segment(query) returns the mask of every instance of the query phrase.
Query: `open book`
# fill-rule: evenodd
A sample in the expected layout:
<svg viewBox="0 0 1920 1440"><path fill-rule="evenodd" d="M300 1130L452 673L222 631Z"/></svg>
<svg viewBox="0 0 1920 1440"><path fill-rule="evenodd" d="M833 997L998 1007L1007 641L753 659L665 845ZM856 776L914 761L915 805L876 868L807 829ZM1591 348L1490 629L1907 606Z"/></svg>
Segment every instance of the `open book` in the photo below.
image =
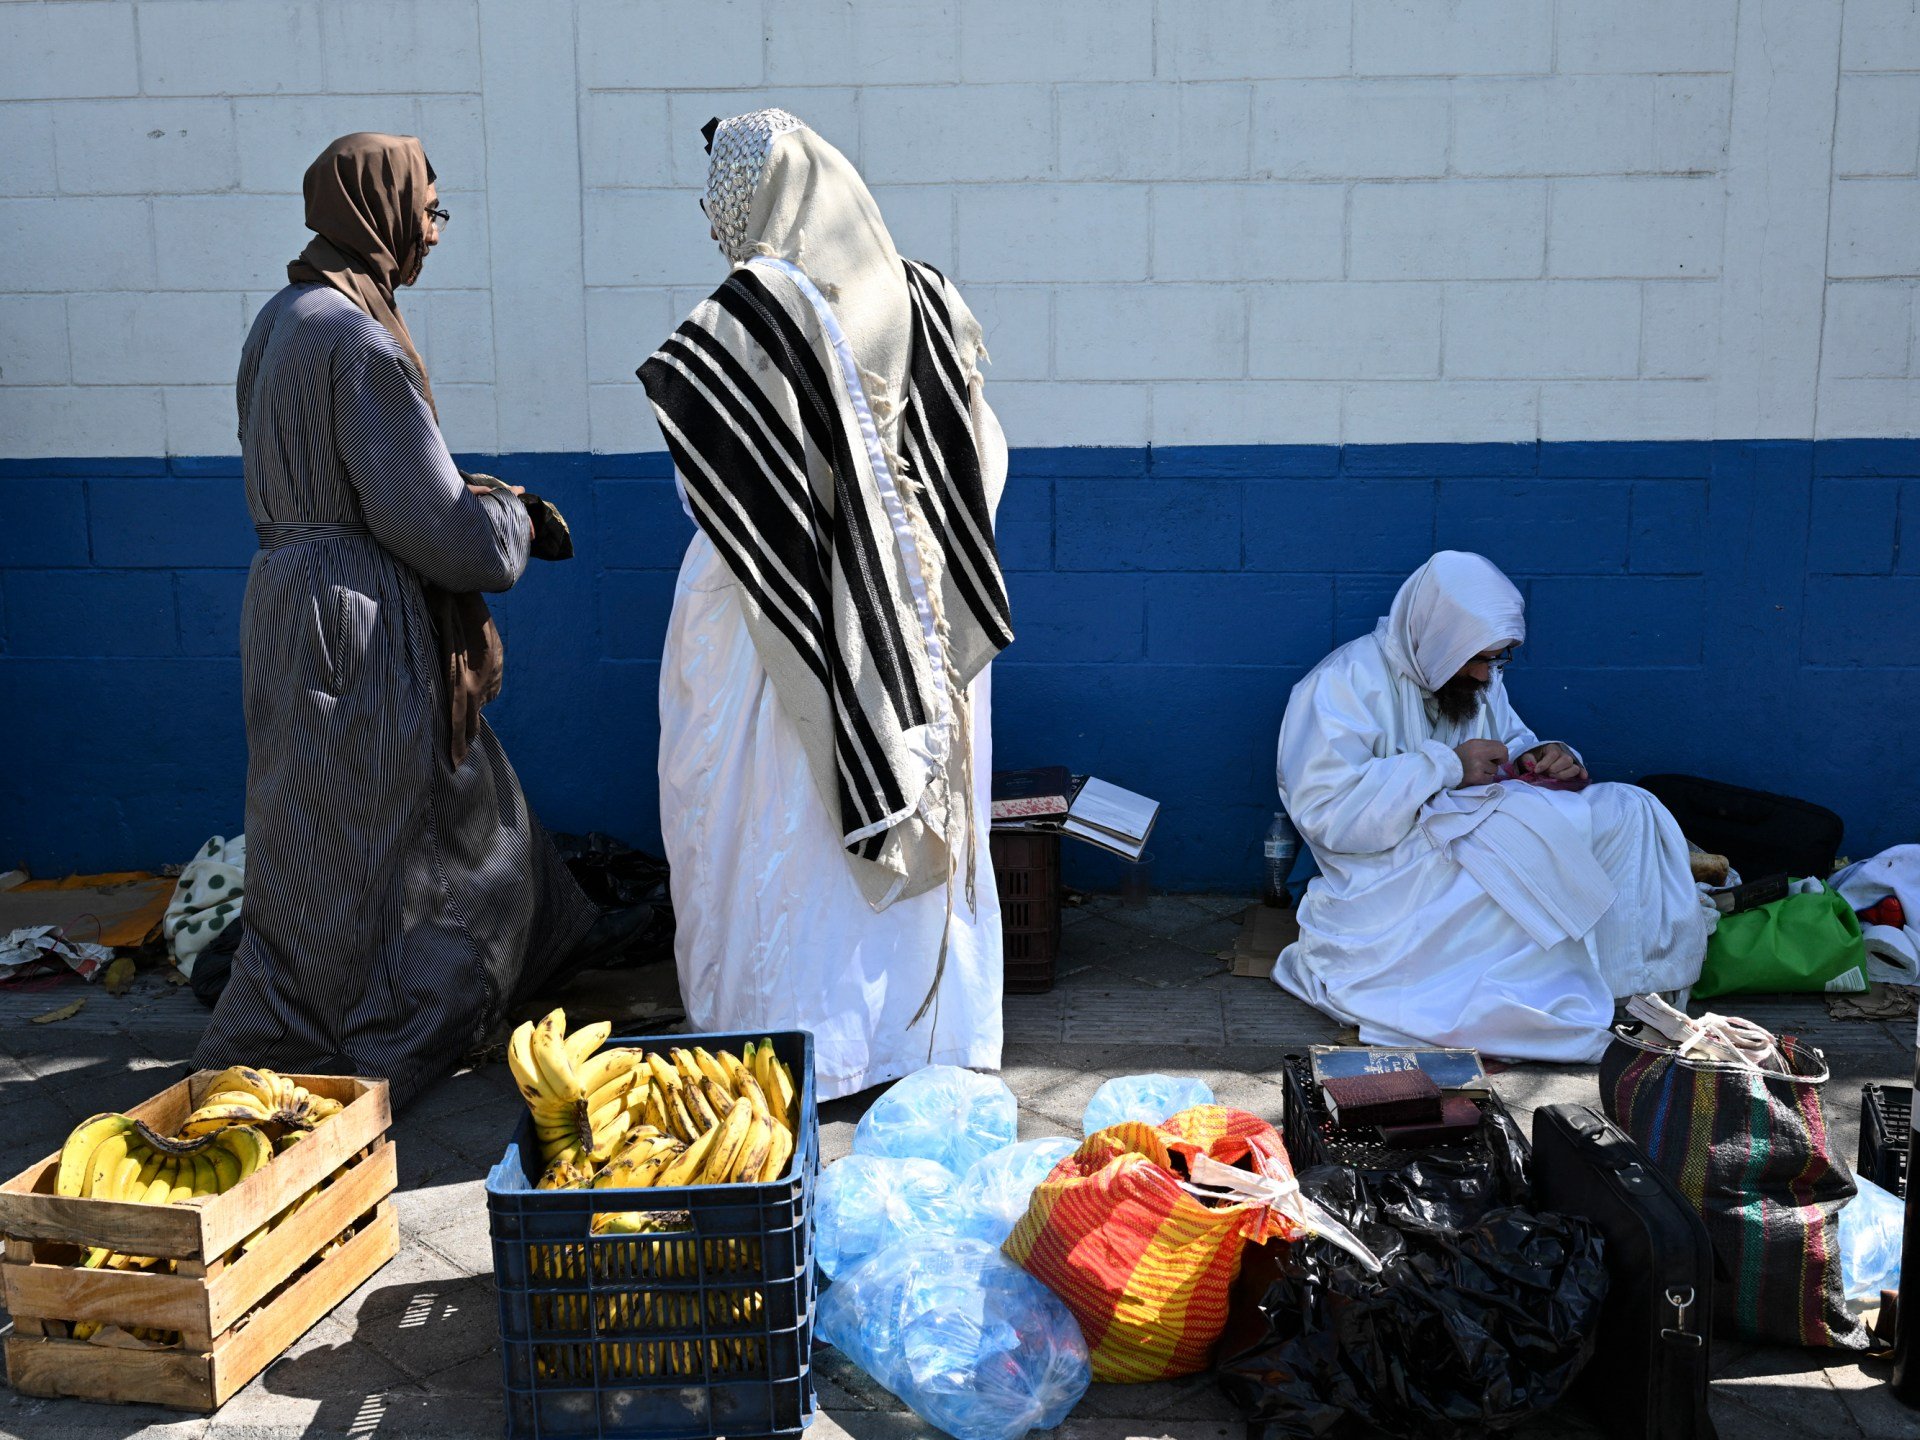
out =
<svg viewBox="0 0 1920 1440"><path fill-rule="evenodd" d="M1091 776L1086 780L1073 800L1062 829L1064 833L1090 842L1130 860L1139 860L1160 810L1158 802Z"/></svg>

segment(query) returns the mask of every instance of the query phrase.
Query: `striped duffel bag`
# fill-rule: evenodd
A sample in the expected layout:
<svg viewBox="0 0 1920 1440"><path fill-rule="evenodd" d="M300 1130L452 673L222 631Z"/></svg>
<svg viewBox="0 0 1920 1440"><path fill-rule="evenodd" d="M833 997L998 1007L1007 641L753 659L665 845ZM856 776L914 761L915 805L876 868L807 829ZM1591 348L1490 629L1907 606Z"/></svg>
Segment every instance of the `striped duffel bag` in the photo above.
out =
<svg viewBox="0 0 1920 1440"><path fill-rule="evenodd" d="M1821 1052L1783 1035L1777 1043L1786 1065L1775 1071L1685 1056L1643 1040L1631 1026L1620 1026L1600 1065L1599 1083L1606 1114L1631 1136L1701 1214L1713 1244L1718 1272L1714 1301L1715 1327L1741 1338L1788 1345L1865 1349L1871 1341L1846 1306L1842 1287L1839 1212L1857 1193L1851 1173L1834 1147L1820 1100L1829 1070Z"/></svg>

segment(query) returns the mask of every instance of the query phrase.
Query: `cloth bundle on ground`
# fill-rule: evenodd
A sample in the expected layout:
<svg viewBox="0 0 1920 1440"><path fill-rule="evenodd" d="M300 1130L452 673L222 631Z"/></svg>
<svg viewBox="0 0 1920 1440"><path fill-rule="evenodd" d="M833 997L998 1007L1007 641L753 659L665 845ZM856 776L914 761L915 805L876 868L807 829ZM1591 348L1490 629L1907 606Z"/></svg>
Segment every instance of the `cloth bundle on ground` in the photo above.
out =
<svg viewBox="0 0 1920 1440"><path fill-rule="evenodd" d="M191 978L196 960L240 916L245 882L245 835L228 839L217 835L205 843L182 871L167 909L162 927L177 968Z"/></svg>
<svg viewBox="0 0 1920 1440"><path fill-rule="evenodd" d="M1862 927L1851 903L1819 880L1794 881L1791 893L1779 901L1720 918L1709 941L1706 959L1692 993L1699 1000L1729 995L1795 992L1860 993L1869 989L1868 956L1862 941Z"/></svg>
<svg viewBox="0 0 1920 1440"><path fill-rule="evenodd" d="M1079 1322L1091 1353L1094 1379L1107 1382L1146 1382L1204 1371L1227 1314L1228 1295L1248 1243L1298 1238L1308 1232L1286 1152L1274 1129L1256 1116L1223 1107L1202 1105L1173 1116L1162 1128L1130 1121L1092 1135L1033 1192L1029 1210L1003 1246L1006 1254L1060 1297ZM1269 1190L1261 1198L1227 1198L1206 1190L1227 1170Z"/></svg>
<svg viewBox="0 0 1920 1440"><path fill-rule="evenodd" d="M1779 1344L1860 1349L1869 1345L1867 1334L1844 1305L1838 1215L1856 1193L1853 1176L1834 1147L1822 1108L1820 1092L1830 1073L1821 1053L1786 1036L1776 1041L1785 1068L1770 1070L1747 1064L1682 1057L1662 1038L1635 1026L1623 1026L1601 1062L1599 1082L1604 1108L1701 1213L1714 1244L1720 1275L1715 1292L1716 1324L1744 1338Z"/></svg>
<svg viewBox="0 0 1920 1440"><path fill-rule="evenodd" d="M1582 1219L1504 1207L1440 1226L1425 1224L1420 1215L1451 1210L1444 1197L1386 1205L1341 1167L1315 1167L1301 1174L1302 1190L1346 1223L1385 1263L1373 1274L1340 1248L1317 1239L1249 1247L1217 1354L1221 1388L1247 1415L1254 1440L1280 1436L1336 1437L1384 1435L1409 1440L1475 1440L1555 1405L1592 1355L1608 1283L1599 1238Z"/></svg>
<svg viewBox="0 0 1920 1440"><path fill-rule="evenodd" d="M1898 923L1863 918L1862 937L1869 964L1869 980L1910 985L1920 984L1920 843L1896 846L1835 873L1828 882L1857 913L1885 907L1890 897L1898 903Z"/></svg>

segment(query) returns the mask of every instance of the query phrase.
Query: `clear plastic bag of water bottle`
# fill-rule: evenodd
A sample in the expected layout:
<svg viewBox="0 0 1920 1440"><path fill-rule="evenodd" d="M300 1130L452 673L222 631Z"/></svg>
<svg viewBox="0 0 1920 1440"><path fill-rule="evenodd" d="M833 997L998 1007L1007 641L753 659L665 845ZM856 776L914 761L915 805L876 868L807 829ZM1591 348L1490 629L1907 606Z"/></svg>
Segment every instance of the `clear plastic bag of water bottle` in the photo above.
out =
<svg viewBox="0 0 1920 1440"><path fill-rule="evenodd" d="M1076 1151L1079 1142L1064 1138L1046 1138L1023 1142L992 1152L976 1162L962 1179L957 1198L961 1235L998 1246L1005 1241L1026 1212L1035 1188L1059 1162Z"/></svg>
<svg viewBox="0 0 1920 1440"><path fill-rule="evenodd" d="M952 1066L933 1066L902 1079L874 1104L857 1125L852 1149L857 1154L926 1158L947 1167L957 1180L982 1156L1015 1142L1017 1131L1017 1102L1011 1090L999 1079Z"/></svg>
<svg viewBox="0 0 1920 1440"><path fill-rule="evenodd" d="M957 1199L958 1182L950 1171L933 1161L909 1157L850 1155L827 1167L819 1180L815 1213L815 1254L820 1270L833 1279L866 1257L898 1241L948 1237L958 1231L961 1214Z"/></svg>
<svg viewBox="0 0 1920 1440"><path fill-rule="evenodd" d="M1878 1304L1882 1289L1898 1289L1900 1278L1905 1202L1864 1176L1855 1175L1857 1194L1839 1211L1839 1239L1844 1292L1848 1302L1865 1301Z"/></svg>
<svg viewBox="0 0 1920 1440"><path fill-rule="evenodd" d="M1215 1097L1208 1084L1197 1079L1156 1074L1116 1077L1100 1085L1083 1114L1083 1134L1090 1136L1110 1126L1129 1121L1158 1125L1175 1114L1195 1106L1215 1104Z"/></svg>
<svg viewBox="0 0 1920 1440"><path fill-rule="evenodd" d="M927 1422L959 1440L1017 1440L1031 1429L1050 1429L1062 1423L1088 1389L1092 1377L1087 1348L1075 1319L1051 1292L983 1241L958 1239L930 1244L900 1243L869 1257L828 1289L820 1303L817 1334L841 1351Z"/></svg>

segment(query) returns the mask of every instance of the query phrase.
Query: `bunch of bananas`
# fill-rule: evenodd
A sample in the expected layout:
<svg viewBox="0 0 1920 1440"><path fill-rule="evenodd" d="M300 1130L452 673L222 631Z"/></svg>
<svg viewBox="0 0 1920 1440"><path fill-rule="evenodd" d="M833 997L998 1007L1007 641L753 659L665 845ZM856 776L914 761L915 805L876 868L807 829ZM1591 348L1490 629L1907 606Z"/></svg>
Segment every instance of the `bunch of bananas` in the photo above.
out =
<svg viewBox="0 0 1920 1440"><path fill-rule="evenodd" d="M173 1136L162 1135L144 1122L112 1111L91 1116L72 1131L62 1149L55 1185L57 1195L153 1204L182 1203L196 1197L225 1193L271 1160L274 1155L344 1108L339 1101L316 1095L276 1072L236 1066L222 1073L205 1092L206 1097ZM84 1268L174 1269L173 1262L154 1257L117 1255L103 1247L89 1247L81 1263ZM338 1170L284 1212L245 1238L235 1253L252 1248L275 1226L312 1200L322 1186L343 1172ZM177 1333L133 1329L134 1337L160 1344L177 1343ZM80 1322L73 1327L73 1338L90 1339L101 1330L97 1322Z"/></svg>
<svg viewBox="0 0 1920 1440"><path fill-rule="evenodd" d="M74 1129L63 1147L55 1181L56 1195L152 1204L179 1204L196 1197L224 1193L270 1160L273 1147L260 1130L244 1125L190 1138L162 1136L143 1121L109 1111L90 1117ZM98 1246L87 1248L82 1268L172 1270L175 1263L154 1257L122 1255ZM178 1343L178 1333L135 1328L129 1332L136 1338L163 1346ZM98 1322L76 1322L72 1338L91 1339L102 1329Z"/></svg>
<svg viewBox="0 0 1920 1440"><path fill-rule="evenodd" d="M235 1065L222 1073L207 1091L204 1099L182 1126L181 1135L190 1138L215 1133L232 1125L279 1127L269 1133L278 1134L309 1130L342 1110L340 1101L318 1096L288 1078L273 1071Z"/></svg>
<svg viewBox="0 0 1920 1440"><path fill-rule="evenodd" d="M675 1048L666 1056L632 1048L599 1049L612 1028L603 1021L568 1034L564 1011L556 1009L537 1022L525 1022L513 1033L508 1050L509 1067L533 1118L542 1169L537 1188L653 1188L771 1180L783 1173L795 1149L795 1089L791 1071L774 1055L771 1040L745 1046L743 1056ZM596 1229L650 1229L643 1216L631 1214L597 1217Z"/></svg>
<svg viewBox="0 0 1920 1440"><path fill-rule="evenodd" d="M657 1052L626 1048L600 1051L610 1027L595 1024L568 1035L563 1011L520 1026L509 1043L509 1065L533 1116L543 1169L537 1188L653 1189L774 1180L784 1173L794 1154L798 1119L794 1078L767 1040L715 1055L701 1046ZM701 1239L685 1231L684 1212L630 1211L594 1215L595 1234L653 1236L645 1246L536 1245L530 1258L536 1274L551 1282L579 1283L580 1292L537 1293L531 1297L538 1329L636 1335L753 1327L765 1307L760 1291L744 1284L696 1291L650 1288L659 1282L759 1275L759 1243L752 1238ZM626 1379L750 1374L765 1365L765 1339L747 1334L703 1340L672 1338L545 1344L536 1347L536 1371L548 1380Z"/></svg>

